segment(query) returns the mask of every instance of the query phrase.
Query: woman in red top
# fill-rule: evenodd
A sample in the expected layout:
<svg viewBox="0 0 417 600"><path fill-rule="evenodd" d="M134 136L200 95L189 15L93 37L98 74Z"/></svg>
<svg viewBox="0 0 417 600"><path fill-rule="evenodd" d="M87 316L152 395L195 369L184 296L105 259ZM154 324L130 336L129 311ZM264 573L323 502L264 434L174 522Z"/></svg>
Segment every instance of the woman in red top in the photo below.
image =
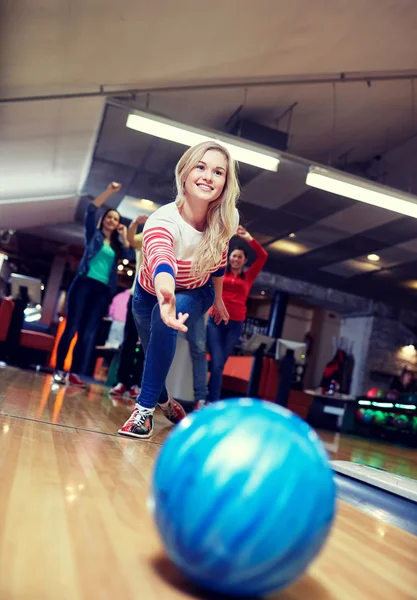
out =
<svg viewBox="0 0 417 600"><path fill-rule="evenodd" d="M240 247L234 249L230 255L228 264L224 278L222 297L230 318L227 323L221 321L214 310L208 321L207 334L207 342L211 360L211 374L208 389L208 402L217 401L220 397L222 382L222 375L225 364L239 339L246 316L246 302L253 284L265 264L268 254L264 249L250 234L245 228L238 226L237 235L248 243L256 253L256 259L250 267L244 270L244 266L247 262L247 253L245 249Z"/></svg>

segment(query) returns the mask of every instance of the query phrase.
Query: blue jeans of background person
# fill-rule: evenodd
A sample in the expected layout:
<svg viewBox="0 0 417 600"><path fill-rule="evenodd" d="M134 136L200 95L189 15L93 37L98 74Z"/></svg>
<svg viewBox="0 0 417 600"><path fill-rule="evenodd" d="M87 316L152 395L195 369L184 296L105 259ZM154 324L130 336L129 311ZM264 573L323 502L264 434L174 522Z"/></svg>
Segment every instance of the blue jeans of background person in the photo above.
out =
<svg viewBox="0 0 417 600"><path fill-rule="evenodd" d="M138 338L138 334L134 320L132 311L133 295L130 295L128 303L126 320L124 330L124 336L121 348L119 365L117 375L117 381L122 384L128 389L135 385L140 387L142 377L144 357L144 351L142 347L137 347Z"/></svg>
<svg viewBox="0 0 417 600"><path fill-rule="evenodd" d="M108 286L94 279L87 277L76 277L70 287L67 295L66 326L58 345L56 366L57 370L63 370L65 360L72 339L77 332L77 341L74 348L71 368L71 372L81 375L88 373L92 354L94 350L97 333L108 307L110 296L110 290Z"/></svg>
<svg viewBox="0 0 417 600"><path fill-rule="evenodd" d="M207 394L207 374L208 370L207 366L206 349L206 327L204 313L201 317L189 323L187 321L188 331L186 334L186 338L189 344L190 354L192 359L194 400L206 400Z"/></svg>
<svg viewBox="0 0 417 600"><path fill-rule="evenodd" d="M219 400L221 395L222 379L224 367L228 358L231 354L240 337L243 323L239 321L230 320L226 326L223 321L220 325L216 325L212 317L210 316L207 327L207 344L211 359L211 371L208 389L208 401L213 402Z"/></svg>
<svg viewBox="0 0 417 600"><path fill-rule="evenodd" d="M159 305L156 297L143 289L137 281L135 289L133 303L133 313L139 336L145 351L145 361L141 392L137 401L141 406L152 408L158 403L164 403L168 400L165 384L166 379L175 354L177 335L177 331L167 326L161 319ZM214 288L210 279L207 284L202 287L191 290L181 290L176 292L176 311L189 314L189 320L192 324L202 317L214 302Z"/></svg>

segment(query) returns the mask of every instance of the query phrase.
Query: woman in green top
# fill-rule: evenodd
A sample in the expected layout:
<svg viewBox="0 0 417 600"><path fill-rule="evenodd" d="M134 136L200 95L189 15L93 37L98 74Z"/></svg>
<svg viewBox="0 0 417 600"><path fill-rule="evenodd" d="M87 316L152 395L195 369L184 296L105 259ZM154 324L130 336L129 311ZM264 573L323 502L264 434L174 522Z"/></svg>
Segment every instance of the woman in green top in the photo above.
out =
<svg viewBox="0 0 417 600"><path fill-rule="evenodd" d="M88 206L85 217L85 225L86 247L76 275L69 289L67 299L67 323L57 349L57 362L54 380L58 383L68 383L82 387L86 386L78 376L87 373L91 355L94 348L96 334L107 308L111 295L117 291L117 270L118 260L123 257L130 257L131 252L128 244L126 227L120 223L120 215L117 210L108 209L97 224L97 210L111 195L120 190L121 184L113 183ZM79 334L75 345L70 373L66 376L63 370L64 362L72 339L75 333Z"/></svg>

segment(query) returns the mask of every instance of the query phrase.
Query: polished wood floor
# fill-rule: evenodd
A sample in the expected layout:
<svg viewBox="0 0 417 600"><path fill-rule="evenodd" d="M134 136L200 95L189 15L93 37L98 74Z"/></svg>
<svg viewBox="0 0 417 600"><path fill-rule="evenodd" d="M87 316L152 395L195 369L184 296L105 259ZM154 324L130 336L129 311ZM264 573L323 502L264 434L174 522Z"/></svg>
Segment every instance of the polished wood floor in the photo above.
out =
<svg viewBox="0 0 417 600"><path fill-rule="evenodd" d="M50 376L5 367L0 373L0 599L85 600L115 598L146 600L198 598L204 597L179 574L166 558L146 506L149 482L156 454L170 427L161 414L156 417L156 434L151 441L137 441L118 437L115 432L130 412L130 408L120 403L113 403L102 386L93 386L87 391L52 386ZM276 597L282 600L370 600L415 599L417 595L417 538L339 501L337 520L327 546L302 579ZM323 439L331 457L365 463L417 478L417 455L415 451L359 439L325 433Z"/></svg>

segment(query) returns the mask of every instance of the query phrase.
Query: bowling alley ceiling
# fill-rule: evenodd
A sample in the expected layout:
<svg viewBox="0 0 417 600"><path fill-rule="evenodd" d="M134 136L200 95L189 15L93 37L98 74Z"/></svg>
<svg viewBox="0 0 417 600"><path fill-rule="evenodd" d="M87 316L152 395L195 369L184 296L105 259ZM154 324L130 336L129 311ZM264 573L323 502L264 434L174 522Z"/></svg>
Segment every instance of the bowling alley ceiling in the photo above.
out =
<svg viewBox="0 0 417 600"><path fill-rule="evenodd" d="M241 106L241 117L288 134L288 151L306 162L283 159L276 174L242 166L242 220L269 251L268 271L389 301L414 304L417 275L417 220L305 187L307 161L333 165L417 195L417 171L414 166L417 153L417 54L416 50L417 4L412 0L320 0L316 2L275 0L212 0L209 11L190 0L177 2L125 0L122 4L108 0L44 0L40 2L3 2L0 17L0 228L22 229L54 239L73 237L77 244L87 195L97 195L112 179L123 182L123 192L111 200L129 220L140 198L149 198L160 205L173 198L172 173L182 147L126 130L126 104L198 127L225 130L230 117ZM116 92L128 89L149 90L126 98ZM368 260L369 254L378 254L379 261ZM119 98L117 107L108 96Z"/></svg>

